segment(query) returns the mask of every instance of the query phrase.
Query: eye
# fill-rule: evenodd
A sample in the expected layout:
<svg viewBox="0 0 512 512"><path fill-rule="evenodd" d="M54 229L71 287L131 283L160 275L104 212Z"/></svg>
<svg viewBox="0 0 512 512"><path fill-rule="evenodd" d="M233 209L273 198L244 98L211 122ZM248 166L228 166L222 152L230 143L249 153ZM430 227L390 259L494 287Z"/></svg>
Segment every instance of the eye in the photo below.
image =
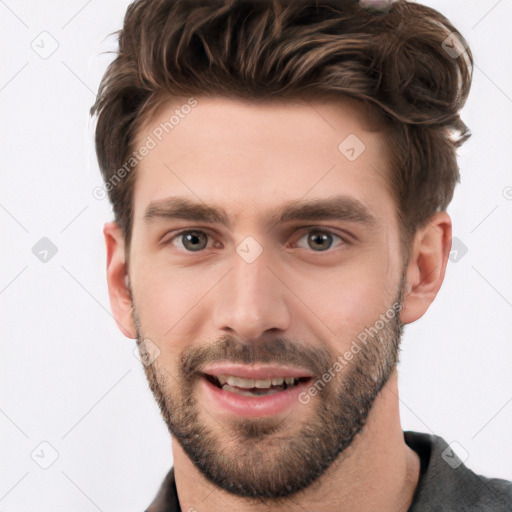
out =
<svg viewBox="0 0 512 512"><path fill-rule="evenodd" d="M299 242L305 238L308 245L308 247L301 247L304 248L309 248L314 249L314 252L324 252L331 248L333 244L333 238L338 238L341 242L337 246L344 244L345 242L341 236L335 234L328 230L316 228L311 230L310 230L302 236L300 237Z"/></svg>
<svg viewBox="0 0 512 512"><path fill-rule="evenodd" d="M202 231L196 230L185 230L187 231L182 231L176 234L167 241L163 242L166 245L171 244L186 252L197 252L202 250L207 247L208 241L208 234Z"/></svg>
<svg viewBox="0 0 512 512"><path fill-rule="evenodd" d="M333 240L337 238L339 241L335 247L345 244L345 240L340 236L328 230L319 228L315 228L304 233L294 245L300 248L312 249L316 252L327 252L333 245ZM180 231L167 240L162 242L165 245L172 245L184 252L200 252L208 247L209 234L200 230L189 230ZM306 238L307 247L302 246L298 243Z"/></svg>

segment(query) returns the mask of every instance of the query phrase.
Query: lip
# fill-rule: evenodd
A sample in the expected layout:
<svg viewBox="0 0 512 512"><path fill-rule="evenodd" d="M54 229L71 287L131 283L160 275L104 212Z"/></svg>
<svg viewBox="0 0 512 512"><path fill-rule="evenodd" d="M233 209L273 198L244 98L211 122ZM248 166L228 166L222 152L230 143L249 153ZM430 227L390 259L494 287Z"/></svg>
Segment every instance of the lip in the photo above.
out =
<svg viewBox="0 0 512 512"><path fill-rule="evenodd" d="M303 369L295 367L272 365L274 366L260 365L248 365L232 363L217 363L206 367L202 369L202 373L217 377L220 375L226 375L249 379L269 379L281 377L289 377L300 378L313 377L312 373Z"/></svg>
<svg viewBox="0 0 512 512"><path fill-rule="evenodd" d="M303 382L301 381L297 384L284 390L269 395L251 396L245 396L218 387L213 383L203 374L199 380L200 388L200 392L205 399L205 403L211 404L215 414L226 414L229 416L252 418L257 417L266 417L279 416L285 413L289 414L291 408L303 405L299 399L299 395L309 387L311 379ZM271 375L267 368L265 373L257 372L250 375L246 372L238 375L246 378L252 378L257 373L258 377ZM273 375L275 376L283 376L283 367L278 368L281 373ZM218 374L221 374L226 371L226 367L224 365ZM210 376L212 371L211 369L207 372ZM304 373L300 373L300 376L304 377ZM233 375L233 373L227 372L228 374Z"/></svg>

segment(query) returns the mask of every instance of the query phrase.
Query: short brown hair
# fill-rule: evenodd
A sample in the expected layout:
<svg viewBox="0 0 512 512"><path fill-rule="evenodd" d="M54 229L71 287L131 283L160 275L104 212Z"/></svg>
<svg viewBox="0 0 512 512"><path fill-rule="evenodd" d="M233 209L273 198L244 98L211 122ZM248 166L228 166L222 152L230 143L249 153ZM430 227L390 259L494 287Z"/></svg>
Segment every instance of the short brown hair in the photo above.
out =
<svg viewBox="0 0 512 512"><path fill-rule="evenodd" d="M470 91L474 61L466 41L443 15L431 8L404 0L396 1L387 13L377 14L364 9L354 0L137 0L128 7L119 37L119 51L103 77L91 115L97 114L95 138L97 157L117 222L122 228L127 248L130 244L133 215L134 171L112 187L112 178L130 157L138 130L148 121L159 106L177 96L217 96L258 100L305 98L353 98L365 106L382 125L388 151L386 163L388 181L395 196L406 256L413 233L434 213L447 208L460 177L455 151L471 134L458 115ZM463 52L459 55L450 51L455 40Z"/></svg>

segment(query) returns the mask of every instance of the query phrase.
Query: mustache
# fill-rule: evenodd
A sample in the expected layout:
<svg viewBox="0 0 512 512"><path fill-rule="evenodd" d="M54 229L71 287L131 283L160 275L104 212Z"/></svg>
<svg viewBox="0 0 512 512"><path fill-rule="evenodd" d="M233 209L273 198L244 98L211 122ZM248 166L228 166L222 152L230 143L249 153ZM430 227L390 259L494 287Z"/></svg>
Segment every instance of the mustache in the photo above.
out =
<svg viewBox="0 0 512 512"><path fill-rule="evenodd" d="M316 376L323 374L330 366L335 357L325 348L306 346L283 337L268 338L252 342L240 342L228 335L213 343L197 347L190 347L183 352L181 359L181 367L182 377L186 379L201 372L208 364L217 363L264 364L269 363L286 366L298 366L311 372Z"/></svg>

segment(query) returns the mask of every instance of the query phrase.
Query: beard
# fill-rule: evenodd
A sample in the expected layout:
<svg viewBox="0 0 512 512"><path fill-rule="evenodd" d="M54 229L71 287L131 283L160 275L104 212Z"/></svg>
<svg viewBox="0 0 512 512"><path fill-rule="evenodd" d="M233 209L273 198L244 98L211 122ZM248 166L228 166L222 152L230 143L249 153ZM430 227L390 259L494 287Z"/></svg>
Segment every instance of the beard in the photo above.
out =
<svg viewBox="0 0 512 512"><path fill-rule="evenodd" d="M208 364L221 361L248 364L269 363L302 367L312 373L311 385L316 382L344 356L325 349L301 344L283 337L263 338L254 343L240 343L231 337L225 337L214 343L197 347L188 347L183 353L173 374L153 363L144 367L148 382L168 429L203 476L216 486L234 495L277 504L312 485L336 459L342 460L350 453L347 449L364 426L375 399L390 377L398 362L399 346L403 331L399 316L402 305L403 291L402 281L394 303L373 323L360 331L368 334L364 343L353 340L353 346L358 346L358 352L316 395L311 401L301 418L301 406L294 408L293 420L260 417L252 418L243 417L227 422L216 421L195 398L200 370ZM145 349L137 313L132 301L133 316L137 331L137 345L143 358Z"/></svg>

